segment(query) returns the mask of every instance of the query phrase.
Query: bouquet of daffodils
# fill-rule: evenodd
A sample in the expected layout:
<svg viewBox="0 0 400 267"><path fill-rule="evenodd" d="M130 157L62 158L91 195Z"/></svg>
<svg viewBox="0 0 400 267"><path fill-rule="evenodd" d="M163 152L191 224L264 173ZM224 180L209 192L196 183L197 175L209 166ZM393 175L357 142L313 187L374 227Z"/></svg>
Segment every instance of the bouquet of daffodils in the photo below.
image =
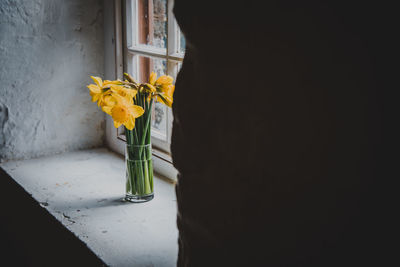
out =
<svg viewBox="0 0 400 267"><path fill-rule="evenodd" d="M171 76L164 75L157 78L156 74L152 72L148 83L138 83L131 75L124 73L125 80L104 81L100 78L91 76L95 84L88 85L92 99L106 113L112 117L116 129L122 125L125 127L126 145L126 200L134 202L142 202L147 201L153 198L153 169L151 157L151 114L153 102L158 101L170 107L172 106L174 89L173 80Z"/></svg>

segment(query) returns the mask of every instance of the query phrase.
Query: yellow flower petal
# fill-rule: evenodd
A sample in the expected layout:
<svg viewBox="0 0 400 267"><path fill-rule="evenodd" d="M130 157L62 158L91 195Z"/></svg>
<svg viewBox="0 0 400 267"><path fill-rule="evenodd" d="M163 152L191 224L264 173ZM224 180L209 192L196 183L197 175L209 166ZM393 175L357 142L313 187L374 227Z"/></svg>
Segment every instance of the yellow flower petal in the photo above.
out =
<svg viewBox="0 0 400 267"><path fill-rule="evenodd" d="M137 93L137 90L132 89L124 87L120 85L110 85L111 90L115 93L127 99L129 101L127 102L133 103L133 99Z"/></svg>
<svg viewBox="0 0 400 267"><path fill-rule="evenodd" d="M98 93L99 97L97 104L99 107L104 105L104 94L99 94Z"/></svg>
<svg viewBox="0 0 400 267"><path fill-rule="evenodd" d="M172 96L174 92L175 86L172 84L165 85L165 83L162 87L162 91L166 93L164 94L168 94L166 95Z"/></svg>
<svg viewBox="0 0 400 267"><path fill-rule="evenodd" d="M90 76L99 87L102 87L103 86L103 82L101 78L99 77L94 76Z"/></svg>
<svg viewBox="0 0 400 267"><path fill-rule="evenodd" d="M137 118L143 115L144 113L144 109L141 107L136 105L132 105L134 106L131 106L129 112L130 110L131 115L135 118Z"/></svg>
<svg viewBox="0 0 400 267"><path fill-rule="evenodd" d="M115 121L114 122L114 127L117 128L121 126L123 124Z"/></svg>
<svg viewBox="0 0 400 267"><path fill-rule="evenodd" d="M117 93L113 93L112 96L115 100L117 104L126 105L128 103L129 103L126 98L123 97Z"/></svg>
<svg viewBox="0 0 400 267"><path fill-rule="evenodd" d="M94 84L91 84L87 86L90 91L90 92L97 93L101 93L101 91L100 87Z"/></svg>
<svg viewBox="0 0 400 267"><path fill-rule="evenodd" d="M111 84L116 85L121 84L121 81L117 80L112 81L108 80L106 80L103 82L103 86L109 85L113 85Z"/></svg>
<svg viewBox="0 0 400 267"><path fill-rule="evenodd" d="M172 97L171 97L164 95L159 94L157 98L157 102L163 103L164 104L169 107L172 107L173 100Z"/></svg>
<svg viewBox="0 0 400 267"><path fill-rule="evenodd" d="M94 93L90 92L90 94L92 97L92 102L94 102L98 101L101 95L102 94Z"/></svg>
<svg viewBox="0 0 400 267"><path fill-rule="evenodd" d="M173 103L172 99L165 98L167 99L165 100L167 100L164 104L171 108Z"/></svg>
<svg viewBox="0 0 400 267"><path fill-rule="evenodd" d="M104 112L110 115L113 113L111 113L112 111L112 107L110 106L103 106L102 109Z"/></svg>
<svg viewBox="0 0 400 267"><path fill-rule="evenodd" d="M110 88L114 93L119 93L117 94L123 95L121 94L125 88L123 86L119 85L116 85L112 84L111 83Z"/></svg>
<svg viewBox="0 0 400 267"><path fill-rule="evenodd" d="M164 76L160 76L156 81L156 83L161 84L172 84L173 80L173 78L171 76L167 75L162 75Z"/></svg>
<svg viewBox="0 0 400 267"><path fill-rule="evenodd" d="M151 72L149 80L149 83L152 85L154 85L156 81L157 77L156 73L152 72Z"/></svg>
<svg viewBox="0 0 400 267"><path fill-rule="evenodd" d="M128 122L124 124L125 126L128 130L132 130L135 126L135 119L131 116L130 118L129 116Z"/></svg>
<svg viewBox="0 0 400 267"><path fill-rule="evenodd" d="M151 84L147 83L145 83L145 85L149 90L151 93L156 92L157 91L155 87Z"/></svg>
<svg viewBox="0 0 400 267"><path fill-rule="evenodd" d="M115 98L111 95L105 95L103 98L103 102L101 106L108 106L112 107L116 105L117 102Z"/></svg>
<svg viewBox="0 0 400 267"><path fill-rule="evenodd" d="M117 105L112 108L111 113L114 120L120 123L124 123L128 121L130 114L130 107L125 105Z"/></svg>

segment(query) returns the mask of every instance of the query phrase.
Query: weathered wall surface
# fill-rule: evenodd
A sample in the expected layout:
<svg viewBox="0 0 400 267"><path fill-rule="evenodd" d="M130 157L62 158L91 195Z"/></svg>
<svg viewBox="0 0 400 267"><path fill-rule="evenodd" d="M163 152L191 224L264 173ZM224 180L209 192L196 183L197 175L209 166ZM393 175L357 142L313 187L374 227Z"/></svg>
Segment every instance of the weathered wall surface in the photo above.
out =
<svg viewBox="0 0 400 267"><path fill-rule="evenodd" d="M103 9L101 0L71 0L67 1L57 0L0 0L0 7L0 161L9 159L26 158L72 150L99 146L103 144L104 126L104 115L90 99L86 86L90 81L89 75L102 76L104 72L103 55Z"/></svg>

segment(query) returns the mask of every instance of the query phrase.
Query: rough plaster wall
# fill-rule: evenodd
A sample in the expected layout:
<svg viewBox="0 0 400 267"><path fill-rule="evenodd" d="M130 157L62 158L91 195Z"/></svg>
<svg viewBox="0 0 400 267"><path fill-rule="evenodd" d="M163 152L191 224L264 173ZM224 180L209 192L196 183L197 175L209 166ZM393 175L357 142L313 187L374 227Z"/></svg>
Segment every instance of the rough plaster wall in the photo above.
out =
<svg viewBox="0 0 400 267"><path fill-rule="evenodd" d="M9 159L26 158L103 145L104 125L104 115L90 99L86 86L90 81L89 75L102 76L104 72L103 55L103 9L101 0L71 0L67 1L57 0L0 0L0 148L0 161Z"/></svg>

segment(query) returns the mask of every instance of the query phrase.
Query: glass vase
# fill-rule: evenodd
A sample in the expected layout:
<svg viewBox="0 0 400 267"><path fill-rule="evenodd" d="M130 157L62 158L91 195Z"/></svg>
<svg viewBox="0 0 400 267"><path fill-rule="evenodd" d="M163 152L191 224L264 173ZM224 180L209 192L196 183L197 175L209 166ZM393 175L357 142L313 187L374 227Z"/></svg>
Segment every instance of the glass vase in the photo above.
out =
<svg viewBox="0 0 400 267"><path fill-rule="evenodd" d="M150 201L154 197L153 184L153 170L152 155L151 144L141 145L131 145L127 144L125 152L126 162L126 196L124 200L137 203Z"/></svg>

